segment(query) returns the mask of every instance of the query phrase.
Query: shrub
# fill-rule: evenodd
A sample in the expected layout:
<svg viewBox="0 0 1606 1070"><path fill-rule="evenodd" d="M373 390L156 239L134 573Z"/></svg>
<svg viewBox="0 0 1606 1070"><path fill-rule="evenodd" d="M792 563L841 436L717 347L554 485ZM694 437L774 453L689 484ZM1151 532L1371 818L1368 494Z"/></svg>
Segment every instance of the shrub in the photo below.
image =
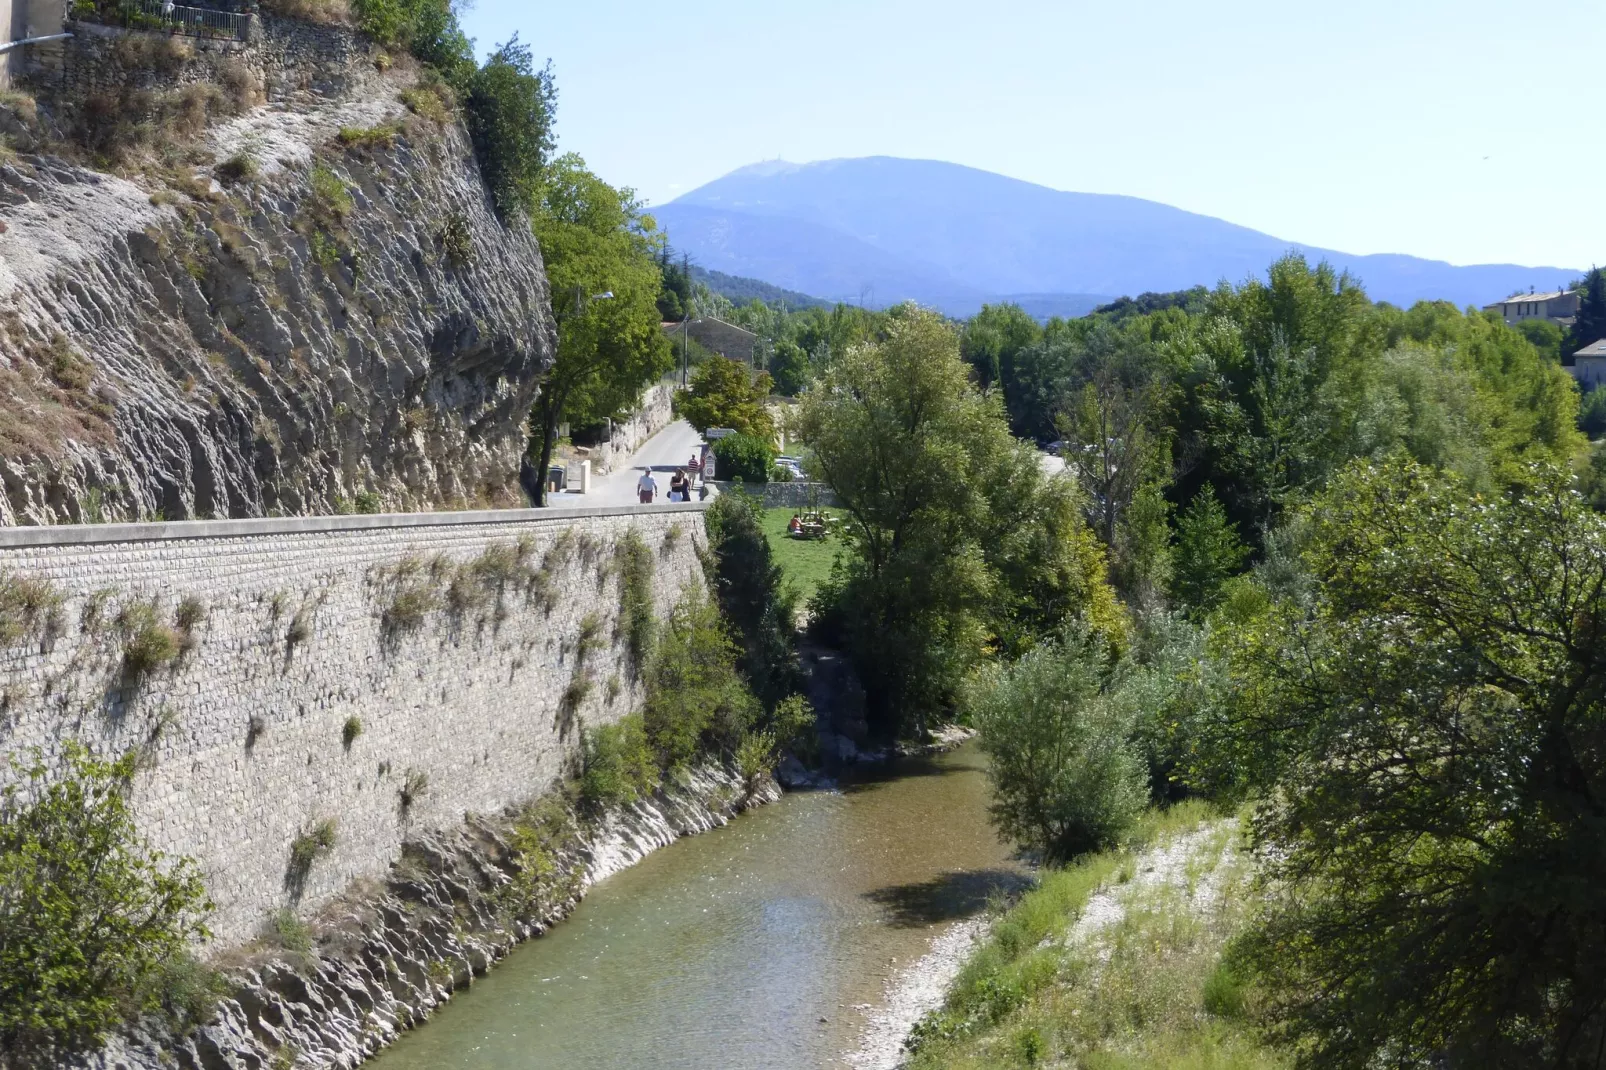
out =
<svg viewBox="0 0 1606 1070"><path fill-rule="evenodd" d="M677 605L653 653L647 674L647 699L642 713L647 737L661 768L684 766L704 754L733 755L763 710L736 670L737 647L730 641L715 605L697 596L688 596Z"/></svg>
<svg viewBox="0 0 1606 1070"><path fill-rule="evenodd" d="M343 748L349 751L355 740L361 736L364 729L361 719L355 715L350 715L344 723L342 729L342 740Z"/></svg>
<svg viewBox="0 0 1606 1070"><path fill-rule="evenodd" d="M424 81L415 87L404 90L399 94L399 99L410 111L424 119L442 125L449 123L455 114L456 101L450 87L439 81Z"/></svg>
<svg viewBox="0 0 1606 1070"><path fill-rule="evenodd" d="M743 434L728 435L716 441L714 448L720 479L761 484L768 482L777 453L769 439Z"/></svg>
<svg viewBox="0 0 1606 1070"><path fill-rule="evenodd" d="M341 145L351 148L373 149L394 147L399 134L398 128L388 123L373 127L342 127L338 133L337 138Z"/></svg>
<svg viewBox="0 0 1606 1070"><path fill-rule="evenodd" d="M354 498L354 506L356 514L365 515L377 515L383 511L383 500L377 492L371 491L363 491L356 494Z"/></svg>
<svg viewBox="0 0 1606 1070"><path fill-rule="evenodd" d="M254 156L247 152L237 153L215 167L214 172L220 182L226 185L234 185L244 182L253 182L260 175L260 167Z"/></svg>
<svg viewBox="0 0 1606 1070"><path fill-rule="evenodd" d="M322 819L301 832L292 840L289 860L285 877L285 887L295 899L299 900L314 864L333 850L337 842L337 827L334 819Z"/></svg>
<svg viewBox="0 0 1606 1070"><path fill-rule="evenodd" d="M335 172L320 164L313 167L310 176L310 193L308 207L314 222L327 230L338 229L356 205L347 185Z"/></svg>
<svg viewBox="0 0 1606 1070"><path fill-rule="evenodd" d="M653 556L633 526L619 541L615 548L620 604L619 626L626 641L631 673L638 674L647 661L656 632L652 591L654 567Z"/></svg>
<svg viewBox="0 0 1606 1070"><path fill-rule="evenodd" d="M177 631L161 622L153 603L134 603L121 609L117 622L123 637L123 677L128 684L136 686L158 669L175 661L184 650L184 637Z"/></svg>
<svg viewBox="0 0 1606 1070"><path fill-rule="evenodd" d="M48 580L31 578L0 572L0 647L13 644L31 634L50 629L52 620L59 620L62 597Z"/></svg>
<svg viewBox="0 0 1606 1070"><path fill-rule="evenodd" d="M1008 667L991 667L971 690L966 703L989 757L995 800L992 811L1000 832L1060 862L1119 842L1148 801L1146 769L1130 739L1133 728L1130 711L1102 692L1107 659L1101 643L1091 636L1072 634L1063 641L1046 643Z"/></svg>
<svg viewBox="0 0 1606 1070"><path fill-rule="evenodd" d="M312 934L309 926L290 908L282 908L270 915L269 924L271 935L287 950L297 953L305 954L312 949Z"/></svg>
<svg viewBox="0 0 1606 1070"><path fill-rule="evenodd" d="M783 577L762 527L762 512L758 500L745 494L721 494L703 516L712 558L707 581L742 650L737 666L767 708L771 708L798 688L793 622L795 613L794 596L783 587Z"/></svg>
<svg viewBox="0 0 1606 1070"><path fill-rule="evenodd" d="M453 268L460 269L470 265L474 262L474 250L471 232L467 218L460 213L453 213L447 217L435 236L437 248Z"/></svg>
<svg viewBox="0 0 1606 1070"><path fill-rule="evenodd" d="M735 760L738 773L743 779L745 789L749 796L756 790L762 780L770 774L774 768L777 756L776 736L767 731L757 731L748 733L736 747Z"/></svg>
<svg viewBox="0 0 1606 1070"><path fill-rule="evenodd" d="M601 646L602 619L599 614L591 612L582 620L576 640L576 664L583 664L589 655Z"/></svg>
<svg viewBox="0 0 1606 1070"><path fill-rule="evenodd" d="M413 631L420 627L428 616L439 604L439 598L435 591L421 581L414 581L401 586L394 594L389 605L383 613L382 623L387 633L396 634Z"/></svg>
<svg viewBox="0 0 1606 1070"><path fill-rule="evenodd" d="M169 989L163 983L164 965L181 962L189 942L209 936L203 921L211 907L201 878L191 859L172 859L151 848L136 832L127 795L136 759L132 754L112 764L94 759L80 744L69 743L64 772L52 781L42 763L29 769L26 789L13 785L0 794L0 1050L21 1054L91 1046L117 1023L160 1009Z"/></svg>
<svg viewBox="0 0 1606 1070"><path fill-rule="evenodd" d="M401 807L404 813L410 810L414 803L424 795L428 789L429 779L427 773L415 768L409 768L406 772L399 793Z"/></svg>
<svg viewBox="0 0 1606 1070"><path fill-rule="evenodd" d="M581 799L592 808L625 806L650 793L657 784L657 770L641 717L631 714L614 725L603 725L586 731L582 745L583 769L580 784Z"/></svg>

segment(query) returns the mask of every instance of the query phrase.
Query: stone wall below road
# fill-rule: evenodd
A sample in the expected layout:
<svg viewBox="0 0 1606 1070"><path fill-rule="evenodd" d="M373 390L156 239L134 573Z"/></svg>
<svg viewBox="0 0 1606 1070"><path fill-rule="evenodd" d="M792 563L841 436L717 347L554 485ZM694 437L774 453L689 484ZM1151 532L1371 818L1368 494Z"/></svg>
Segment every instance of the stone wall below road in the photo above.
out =
<svg viewBox="0 0 1606 1070"><path fill-rule="evenodd" d="M764 509L782 507L800 509L814 506L833 508L838 507L838 500L829 486L823 483L805 482L752 484L724 481L710 481L710 485L723 493L741 491L761 498Z"/></svg>
<svg viewBox="0 0 1606 1070"><path fill-rule="evenodd" d="M652 553L654 606L660 615L703 580L697 554L705 542L699 505L622 509L560 510L0 529L0 587L43 582L61 604L35 613L16 642L0 648L0 754L26 760L35 752L54 768L72 739L108 756L139 748L147 759L132 794L137 824L157 849L198 859L218 909L212 925L220 944L247 940L283 905L312 910L358 880L383 875L410 834L459 826L467 813L492 813L549 789L576 753L582 726L619 719L639 698L620 628L617 547L633 530ZM156 626L190 649L142 675L130 670L135 637ZM299 879L289 867L292 842L322 821L334 821L338 842ZM0 786L19 779L15 769L0 766Z"/></svg>

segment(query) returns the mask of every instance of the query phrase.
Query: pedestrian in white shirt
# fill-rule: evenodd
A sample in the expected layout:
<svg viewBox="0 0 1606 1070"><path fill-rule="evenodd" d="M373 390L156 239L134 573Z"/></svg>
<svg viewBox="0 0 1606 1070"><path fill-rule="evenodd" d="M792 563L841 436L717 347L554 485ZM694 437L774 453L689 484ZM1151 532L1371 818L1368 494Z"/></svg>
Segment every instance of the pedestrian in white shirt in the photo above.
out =
<svg viewBox="0 0 1606 1070"><path fill-rule="evenodd" d="M638 496L641 504L649 504L654 503L658 489L650 467L644 467L642 476L638 482Z"/></svg>

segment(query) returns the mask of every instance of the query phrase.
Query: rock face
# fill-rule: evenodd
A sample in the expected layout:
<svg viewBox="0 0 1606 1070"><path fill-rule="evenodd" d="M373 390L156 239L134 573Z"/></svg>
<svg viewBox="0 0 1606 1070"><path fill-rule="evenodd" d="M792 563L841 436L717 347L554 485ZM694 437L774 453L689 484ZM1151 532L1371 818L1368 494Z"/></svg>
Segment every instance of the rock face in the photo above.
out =
<svg viewBox="0 0 1606 1070"><path fill-rule="evenodd" d="M354 505L394 510L515 503L524 420L555 347L542 255L527 225L504 225L493 212L464 129L444 112L427 108L440 122L412 114L398 99L417 79L400 68L383 74L347 34L332 78L328 56L305 77L264 81L243 57L161 53L175 83L168 107L214 98L190 68L216 60L217 78L233 80L238 118L201 127L189 144L163 150L179 161L113 175L51 155L50 119L0 107L0 128L20 151L0 156L0 524L325 513ZM85 100L58 102L58 118L111 99L103 89ZM124 41L118 55L143 55Z"/></svg>
<svg viewBox="0 0 1606 1070"><path fill-rule="evenodd" d="M388 1045L527 938L539 935L574 909L587 886L682 837L716 828L747 807L779 798L779 788L768 780L750 792L735 773L715 764L689 774L653 796L581 829L564 810L527 811L490 821L472 819L454 834L425 836L410 842L403 859L380 890L344 900L323 914L311 952L264 951L230 974L235 989L210 1023L182 1037L154 1021L145 1030L119 1038L96 1056L67 1064L82 1070L200 1070L294 1066L305 1068L353 1067ZM541 865L515 845L539 827L550 847Z"/></svg>

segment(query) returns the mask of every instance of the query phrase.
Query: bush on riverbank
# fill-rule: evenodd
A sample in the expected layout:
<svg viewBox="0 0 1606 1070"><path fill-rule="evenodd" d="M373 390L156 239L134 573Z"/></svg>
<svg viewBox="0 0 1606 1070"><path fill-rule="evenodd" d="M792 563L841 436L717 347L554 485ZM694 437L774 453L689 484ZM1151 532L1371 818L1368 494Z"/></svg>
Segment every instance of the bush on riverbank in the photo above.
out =
<svg viewBox="0 0 1606 1070"><path fill-rule="evenodd" d="M78 744L68 745L66 772L50 784L42 764L30 769L27 793L10 786L0 797L0 1049L16 1067L59 1065L58 1053L92 1046L116 1025L161 1010L186 1023L206 1017L215 986L187 954L190 942L208 936L204 920L211 908L199 873L189 859L170 859L149 847L134 827L127 792L139 759L133 752L116 763L97 760Z"/></svg>

